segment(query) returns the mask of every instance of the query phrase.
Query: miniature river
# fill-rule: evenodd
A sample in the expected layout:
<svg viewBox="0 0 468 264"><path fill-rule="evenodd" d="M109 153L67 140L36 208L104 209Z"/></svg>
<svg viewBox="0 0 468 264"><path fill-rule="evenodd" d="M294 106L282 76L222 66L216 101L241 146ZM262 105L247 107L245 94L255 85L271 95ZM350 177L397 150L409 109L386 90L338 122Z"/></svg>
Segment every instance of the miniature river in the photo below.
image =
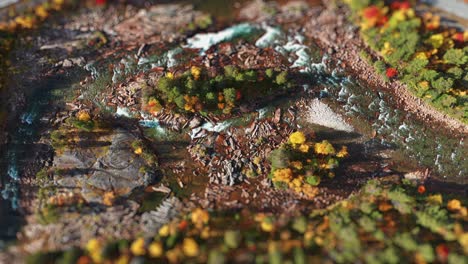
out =
<svg viewBox="0 0 468 264"><path fill-rule="evenodd" d="M1 157L5 168L2 172L1 177L4 187L1 191L1 197L0 204L2 215L0 219L0 248L2 240L7 240L15 237L18 226L21 222L21 216L18 212L21 195L33 190L20 190L25 179L21 177L26 174L31 177L37 167L43 166L41 158L50 151L50 146L38 142L41 137L41 133L46 129L48 124L46 115L54 112L54 106L62 102L61 93L56 91L71 89L73 83L75 83L81 78L79 74L72 77L68 76L66 78L58 77L45 79L37 83L35 87L28 87L28 91L26 101L28 106L23 113L19 115L18 125L9 131L10 139L6 147L6 153L4 157Z"/></svg>
<svg viewBox="0 0 468 264"><path fill-rule="evenodd" d="M205 51L204 45L213 45L254 31L261 27L266 33L255 43L261 47L273 46L277 51L289 55L292 61L292 67L302 67L304 73L310 77L310 83L304 89L318 85L326 88L320 94L336 111L350 118L350 123L361 133L371 134L371 131L375 131L377 143L398 150L403 157L397 161L408 159L417 162L422 168L428 168L444 181L463 183L467 170L468 149L464 145L464 135L446 134L425 125L412 115L397 108L395 99L386 94L360 84L351 77L339 73L335 70L326 68L326 56L319 60L312 58L313 49L304 44L304 39L299 35L287 36L276 28L240 24L216 33L195 36L187 41L188 45L193 45ZM50 101L54 99L52 91L70 86L78 80L79 76L67 77L49 80L28 88L32 91L27 97L28 107L18 121L18 126L11 131L5 157L0 157L7 163L1 175L4 188L1 190L2 198L0 205L2 215L0 226L7 230L0 230L0 240L13 238L20 223L16 207L18 209L21 177L31 165L38 152L49 147L37 142L45 125L40 119L49 111L53 111ZM233 121L229 120L218 124L204 124L203 129L217 131L225 130ZM163 131L156 119L142 120L141 125ZM175 50L167 53L165 63L170 63ZM118 115L128 115L125 109L120 109ZM143 60L142 64L151 63ZM192 138L196 131L191 131Z"/></svg>
<svg viewBox="0 0 468 264"><path fill-rule="evenodd" d="M318 60L313 58L311 54L315 54L316 50L304 44L305 40L301 35L287 36L278 28L263 25L264 35L255 42L258 47L273 47L279 52L289 56L293 67L300 67L302 72L311 77L310 86L318 85L327 87L320 94L329 95L329 102L341 113L351 118L354 125L362 133L374 131L383 146L390 147L398 150L403 155L415 160L420 166L431 169L441 180L462 183L468 170L468 149L464 145L464 135L448 134L441 133L441 129L435 129L423 124L419 119L412 114L401 110L396 107L396 99L384 93L376 91L368 87L359 84L353 77L338 73L337 69L328 69L326 65L327 55ZM196 35L187 41L190 47L196 47L206 51L213 44L252 32L261 26L246 24L239 24L214 34L213 33ZM224 125L218 124L209 126L216 130L226 127L226 122ZM406 160L403 156L401 160Z"/></svg>

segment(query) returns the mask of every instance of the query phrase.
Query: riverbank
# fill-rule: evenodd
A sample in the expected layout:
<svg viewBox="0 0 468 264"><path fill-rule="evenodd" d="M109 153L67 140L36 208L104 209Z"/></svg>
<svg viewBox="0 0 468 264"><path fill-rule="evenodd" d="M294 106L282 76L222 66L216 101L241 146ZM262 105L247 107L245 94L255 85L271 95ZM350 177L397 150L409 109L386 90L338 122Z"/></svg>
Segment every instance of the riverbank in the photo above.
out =
<svg viewBox="0 0 468 264"><path fill-rule="evenodd" d="M317 39L319 44L334 59L334 64L344 69L354 76L358 76L364 83L378 90L382 89L387 93L392 94L397 100L401 108L405 111L413 113L432 128L445 130L449 133L454 132L466 135L468 132L468 125L464 124L458 120L442 113L426 103L421 99L413 95L404 84L396 80L386 80L378 73L370 62L360 56L362 49L372 55L373 60L377 59L378 55L367 47L361 37L356 27L349 25L350 11L344 6L338 6L329 3L325 11L315 20L311 20L305 27L305 32L310 38Z"/></svg>

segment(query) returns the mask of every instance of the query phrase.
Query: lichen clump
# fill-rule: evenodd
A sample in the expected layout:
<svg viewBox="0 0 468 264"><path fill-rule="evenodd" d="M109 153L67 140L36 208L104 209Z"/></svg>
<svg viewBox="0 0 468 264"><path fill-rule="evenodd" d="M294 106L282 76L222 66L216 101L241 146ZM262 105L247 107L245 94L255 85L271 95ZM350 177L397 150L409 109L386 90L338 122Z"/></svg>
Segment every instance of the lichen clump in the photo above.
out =
<svg viewBox="0 0 468 264"><path fill-rule="evenodd" d="M279 148L273 151L270 158L272 168L270 176L275 186L279 188L289 188L300 194L310 198L314 197L317 192L316 186L320 184L322 177L329 177L333 178L335 175L333 171L338 165L339 160L347 156L348 154L346 146L344 146L338 151L326 140L319 142L313 142L307 138L303 132L298 131L291 134L288 141Z"/></svg>

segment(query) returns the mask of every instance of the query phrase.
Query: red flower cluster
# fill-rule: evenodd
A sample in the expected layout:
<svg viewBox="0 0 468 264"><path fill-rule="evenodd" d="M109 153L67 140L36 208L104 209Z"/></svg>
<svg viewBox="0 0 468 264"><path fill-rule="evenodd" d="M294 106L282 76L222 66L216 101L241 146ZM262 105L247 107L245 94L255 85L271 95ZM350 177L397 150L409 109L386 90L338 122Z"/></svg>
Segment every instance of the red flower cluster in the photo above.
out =
<svg viewBox="0 0 468 264"><path fill-rule="evenodd" d="M394 10L406 10L410 8L411 8L411 4L407 1L396 1L392 3L391 2L390 8Z"/></svg>
<svg viewBox="0 0 468 264"><path fill-rule="evenodd" d="M363 10L363 17L367 19L372 19L377 17L380 16L380 10L377 6L373 5L368 7Z"/></svg>
<svg viewBox="0 0 468 264"><path fill-rule="evenodd" d="M397 76L398 72L395 68L388 68L386 71L386 75L388 78L392 78L396 76Z"/></svg>
<svg viewBox="0 0 468 264"><path fill-rule="evenodd" d="M449 248L444 244L439 244L436 248L436 252L439 260L443 262L446 262L449 254Z"/></svg>
<svg viewBox="0 0 468 264"><path fill-rule="evenodd" d="M456 41L459 42L464 42L464 34L459 32L455 34L454 34L452 38Z"/></svg>
<svg viewBox="0 0 468 264"><path fill-rule="evenodd" d="M425 193L426 189L424 185L419 185L417 190L419 194L421 194Z"/></svg>
<svg viewBox="0 0 468 264"><path fill-rule="evenodd" d="M106 4L107 0L95 0L95 4L98 5L102 5Z"/></svg>
<svg viewBox="0 0 468 264"><path fill-rule="evenodd" d="M381 26L388 22L388 17L384 15L384 14L380 8L374 5L368 7L363 10L363 17L367 22L369 25L373 26L378 25L376 26Z"/></svg>

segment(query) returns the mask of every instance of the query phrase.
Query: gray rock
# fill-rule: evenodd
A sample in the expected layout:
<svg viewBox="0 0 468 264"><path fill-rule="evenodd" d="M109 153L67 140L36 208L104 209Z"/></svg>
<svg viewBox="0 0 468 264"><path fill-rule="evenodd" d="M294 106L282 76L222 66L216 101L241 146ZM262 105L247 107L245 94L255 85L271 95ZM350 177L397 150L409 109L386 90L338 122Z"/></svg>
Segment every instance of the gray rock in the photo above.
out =
<svg viewBox="0 0 468 264"><path fill-rule="evenodd" d="M96 137L95 142L106 141L110 141L110 146L98 146L76 147L56 156L54 160L54 168L59 169L60 174L55 176L57 184L62 187L72 188L81 188L81 194L86 201L102 203L103 194L107 192L112 192L117 196L125 196L129 194L134 190L138 188L143 188L153 183L156 178L156 172L153 164L150 164L140 155L135 154L131 144L139 139L127 131L121 130L116 130L111 136Z"/></svg>
<svg viewBox="0 0 468 264"><path fill-rule="evenodd" d="M152 211L147 212L142 215L140 224L143 231L145 232L146 236L154 236L161 226L169 222L180 215L184 207L180 200L175 197L171 197L164 200L159 207Z"/></svg>

